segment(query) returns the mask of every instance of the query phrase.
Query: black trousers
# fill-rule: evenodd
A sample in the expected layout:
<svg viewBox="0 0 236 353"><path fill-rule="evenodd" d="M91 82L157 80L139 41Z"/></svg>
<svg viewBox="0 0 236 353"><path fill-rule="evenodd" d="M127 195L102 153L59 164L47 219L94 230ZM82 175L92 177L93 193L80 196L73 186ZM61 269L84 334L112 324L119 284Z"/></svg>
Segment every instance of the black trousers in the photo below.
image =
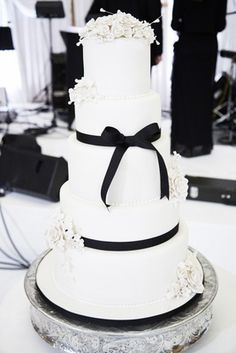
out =
<svg viewBox="0 0 236 353"><path fill-rule="evenodd" d="M206 154L199 151L209 150L208 154L212 148L212 120L213 98L213 87L215 74L217 53L217 39L215 34L180 34L179 39L174 45L174 55L172 75L171 102L172 127L171 130L171 149L180 153L187 150L194 155L194 151L198 151L196 154Z"/></svg>

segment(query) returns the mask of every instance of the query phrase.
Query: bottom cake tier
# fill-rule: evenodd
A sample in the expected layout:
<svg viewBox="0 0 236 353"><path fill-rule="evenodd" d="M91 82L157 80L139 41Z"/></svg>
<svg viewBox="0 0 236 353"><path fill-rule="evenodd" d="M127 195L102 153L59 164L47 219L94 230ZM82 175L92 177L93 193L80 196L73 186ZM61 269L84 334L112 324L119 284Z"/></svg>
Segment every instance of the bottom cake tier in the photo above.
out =
<svg viewBox="0 0 236 353"><path fill-rule="evenodd" d="M187 249L187 228L181 223L178 233L174 237L162 244L141 250L129 251L104 251L85 247L80 250L76 249L63 252L56 249L50 251L39 264L36 276L36 281L39 289L48 300L65 310L75 314L99 319L112 320L137 320L164 314L182 306L194 297L196 293L203 293L203 272L195 254Z"/></svg>

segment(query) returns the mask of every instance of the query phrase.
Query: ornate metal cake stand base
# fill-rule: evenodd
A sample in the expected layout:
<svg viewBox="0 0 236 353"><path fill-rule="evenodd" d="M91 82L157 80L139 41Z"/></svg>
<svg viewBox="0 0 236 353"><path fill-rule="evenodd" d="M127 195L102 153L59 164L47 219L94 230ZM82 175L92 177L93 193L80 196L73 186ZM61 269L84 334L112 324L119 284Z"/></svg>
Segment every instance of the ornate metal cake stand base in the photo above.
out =
<svg viewBox="0 0 236 353"><path fill-rule="evenodd" d="M131 325L119 327L104 326L90 322L83 322L75 318L69 319L53 306L44 299L37 288L35 279L37 267L44 254L34 262L28 271L25 280L25 287L26 293L31 304L31 320L34 328L39 335L47 342L54 347L60 349L65 352L75 353L175 353L183 351L196 342L207 330L212 319L212 303L217 291L217 278L213 267L203 255L198 254L198 258L203 268L205 289L203 294L194 301L186 308L176 315L157 323L135 325L133 328Z"/></svg>

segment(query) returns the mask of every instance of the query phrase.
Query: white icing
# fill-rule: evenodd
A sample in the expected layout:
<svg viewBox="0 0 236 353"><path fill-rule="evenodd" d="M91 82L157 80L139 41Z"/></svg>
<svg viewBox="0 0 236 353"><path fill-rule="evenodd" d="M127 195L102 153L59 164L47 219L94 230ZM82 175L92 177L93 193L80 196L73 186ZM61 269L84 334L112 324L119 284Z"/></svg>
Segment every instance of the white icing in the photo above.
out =
<svg viewBox="0 0 236 353"><path fill-rule="evenodd" d="M122 12L118 10L116 14L100 17L95 20L92 18L80 32L81 39L79 45L86 38L90 38L98 40L104 42L116 40L122 38L131 39L129 38L144 39L150 44L154 42L155 38L154 32L149 23L145 21L141 21L129 14ZM158 19L154 22L158 22Z"/></svg>
<svg viewBox="0 0 236 353"><path fill-rule="evenodd" d="M109 205L124 203L128 203L152 200L160 198L160 174L157 156L155 152L151 150L144 149L137 147L130 147L125 153L120 163L108 192L107 199ZM76 140L75 135L69 139L69 181L72 191L81 198L86 200L101 203L101 187L115 148L113 147L96 146L83 143ZM169 140L165 135L153 143L153 144L163 156L168 166L170 157L169 150Z"/></svg>
<svg viewBox="0 0 236 353"><path fill-rule="evenodd" d="M100 135L106 126L114 126L125 135L132 135L151 123L156 122L160 125L161 118L160 103L159 95L153 91L149 91L148 94L134 97L126 97L126 99L115 97L104 97L88 102L84 102L80 104L75 104L76 125L76 129L82 132L93 135Z"/></svg>
<svg viewBox="0 0 236 353"><path fill-rule="evenodd" d="M109 42L101 43L93 39L87 39L83 41L84 73L84 77L95 82L100 95L105 96L133 96L150 92L150 46L146 40L132 39L119 39Z"/></svg>
<svg viewBox="0 0 236 353"><path fill-rule="evenodd" d="M97 202L90 202L76 196L70 189L68 181L61 189L60 195L61 203L61 208L64 213L72 217L75 227L83 229L83 234L94 239L108 241L132 241L145 239L157 236L165 233L169 231L177 225L179 221L179 206L174 202L170 202L165 198L161 200L154 200L147 202L127 205L117 205L110 207L109 212L100 200Z"/></svg>
<svg viewBox="0 0 236 353"><path fill-rule="evenodd" d="M143 250L122 252L99 251L84 247L84 252L71 251L70 256L74 271L72 276L68 276L62 269L64 265L65 258L60 252L52 251L39 266L37 277L37 283L44 294L56 304L72 312L95 317L119 319L139 318L161 314L182 305L193 297L194 293L189 293L184 296L168 297L168 290L177 279L174 269L185 260L187 252L187 229L182 225L177 235L169 241L158 246ZM196 258L190 255L191 266L195 268L200 266Z"/></svg>

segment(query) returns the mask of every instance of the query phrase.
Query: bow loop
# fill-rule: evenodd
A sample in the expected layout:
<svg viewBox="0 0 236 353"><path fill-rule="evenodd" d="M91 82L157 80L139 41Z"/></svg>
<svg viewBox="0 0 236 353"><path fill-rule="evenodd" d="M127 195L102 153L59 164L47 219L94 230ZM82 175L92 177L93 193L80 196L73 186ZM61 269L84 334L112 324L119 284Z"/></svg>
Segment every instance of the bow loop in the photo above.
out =
<svg viewBox="0 0 236 353"><path fill-rule="evenodd" d="M110 144L116 146L124 144L126 139L125 140L125 136L117 129L113 127L107 126L103 131L101 135L102 138Z"/></svg>
<svg viewBox="0 0 236 353"><path fill-rule="evenodd" d="M140 141L153 142L159 139L161 135L161 130L158 125L157 123L153 123L149 125L142 129L135 135Z"/></svg>

